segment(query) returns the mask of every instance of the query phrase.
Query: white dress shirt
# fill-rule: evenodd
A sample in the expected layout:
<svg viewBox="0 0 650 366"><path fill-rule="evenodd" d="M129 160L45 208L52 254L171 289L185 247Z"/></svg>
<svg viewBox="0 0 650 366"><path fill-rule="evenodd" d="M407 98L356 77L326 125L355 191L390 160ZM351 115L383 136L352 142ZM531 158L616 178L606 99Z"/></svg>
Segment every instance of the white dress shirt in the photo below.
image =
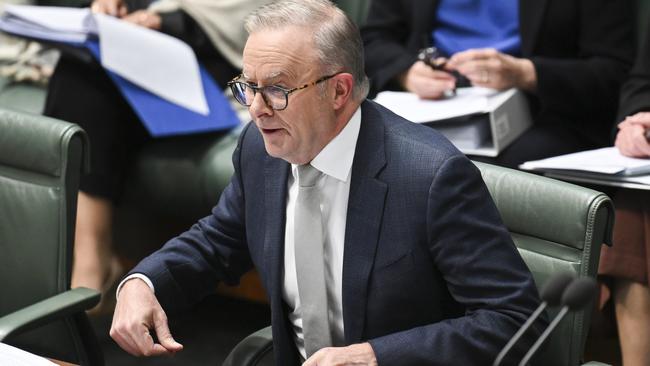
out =
<svg viewBox="0 0 650 366"><path fill-rule="evenodd" d="M329 317L334 345L341 345L344 341L344 331L342 307L342 278L344 245L351 172L361 121L361 108L358 108L343 130L333 139L323 149L310 163L313 167L324 173L317 183L321 196L321 208L323 220L324 258L326 271L325 276L328 299ZM288 193L286 211L284 261L282 296L290 308L289 319L293 326L295 343L302 356L306 357L302 327L302 320L296 272L294 232L294 211L298 191L297 176L297 166L292 164L292 174L288 180ZM155 291L152 282L143 274L137 273L129 276L120 283L117 289L117 295L125 282L134 278L142 279Z"/></svg>
<svg viewBox="0 0 650 366"><path fill-rule="evenodd" d="M323 220L323 227L325 274L329 313L329 320L332 331L332 339L335 346L344 344L344 336L342 306L342 279L344 244L351 171L361 120L361 110L359 107L344 129L309 163L323 174L316 185L321 193L320 204ZM302 319L296 272L294 230L294 211L298 192L297 175L297 166L292 164L292 173L288 180L288 193L286 211L283 282L282 291L283 298L290 308L289 319L293 326L295 342L302 356L306 358L302 329Z"/></svg>

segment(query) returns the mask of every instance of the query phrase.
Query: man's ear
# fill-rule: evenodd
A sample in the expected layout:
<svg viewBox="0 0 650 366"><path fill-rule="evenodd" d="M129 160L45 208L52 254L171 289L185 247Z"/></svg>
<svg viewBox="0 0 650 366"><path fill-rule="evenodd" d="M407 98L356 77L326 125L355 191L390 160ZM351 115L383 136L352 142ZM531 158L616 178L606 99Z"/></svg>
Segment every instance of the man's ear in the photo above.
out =
<svg viewBox="0 0 650 366"><path fill-rule="evenodd" d="M332 82L334 85L334 94L333 105L335 110L338 110L345 106L352 97L352 92L354 85L354 80L352 75L348 73L340 73L334 77Z"/></svg>

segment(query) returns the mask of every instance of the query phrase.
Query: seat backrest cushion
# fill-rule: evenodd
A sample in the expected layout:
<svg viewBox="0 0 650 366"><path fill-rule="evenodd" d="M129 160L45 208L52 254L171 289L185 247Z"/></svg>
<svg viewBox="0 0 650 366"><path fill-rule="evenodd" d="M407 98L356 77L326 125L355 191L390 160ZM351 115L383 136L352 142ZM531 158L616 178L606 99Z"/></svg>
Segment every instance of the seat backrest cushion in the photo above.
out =
<svg viewBox="0 0 650 366"><path fill-rule="evenodd" d="M69 288L73 231L76 208L76 195L85 140L82 130L75 125L39 116L0 110L0 254L0 316L7 314L64 291ZM41 353L32 346L42 344L46 349L58 351L75 350L74 341L70 335L70 324L58 322L38 331L8 339L9 343ZM49 353L51 357L59 356L69 360L74 352Z"/></svg>
<svg viewBox="0 0 650 366"><path fill-rule="evenodd" d="M476 163L506 225L511 233L514 242L532 274L538 288L542 288L550 277L559 272L567 272L579 276L588 276L595 277L599 258L601 242L611 243L611 229L613 222L613 208L608 197L600 192L528 173L486 164ZM572 313L565 317L535 360L536 365L577 365L582 357L592 308L588 306L584 310ZM559 309L554 307L547 312L550 320L556 315Z"/></svg>

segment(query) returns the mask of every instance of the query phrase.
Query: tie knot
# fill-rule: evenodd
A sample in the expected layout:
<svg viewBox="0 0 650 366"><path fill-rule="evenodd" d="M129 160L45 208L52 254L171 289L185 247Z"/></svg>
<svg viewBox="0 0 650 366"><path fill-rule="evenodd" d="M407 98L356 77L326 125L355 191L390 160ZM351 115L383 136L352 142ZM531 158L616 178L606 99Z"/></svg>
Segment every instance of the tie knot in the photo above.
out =
<svg viewBox="0 0 650 366"><path fill-rule="evenodd" d="M306 164L297 166L298 176L298 182L300 187L311 187L315 185L317 180L320 176L321 172L309 164Z"/></svg>

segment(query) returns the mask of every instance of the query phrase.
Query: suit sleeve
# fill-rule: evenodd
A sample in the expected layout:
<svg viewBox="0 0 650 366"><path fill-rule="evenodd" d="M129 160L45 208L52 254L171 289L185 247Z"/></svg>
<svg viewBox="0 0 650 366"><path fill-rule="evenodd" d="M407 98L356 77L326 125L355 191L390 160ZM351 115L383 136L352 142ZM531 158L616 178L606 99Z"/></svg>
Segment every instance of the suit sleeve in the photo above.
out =
<svg viewBox="0 0 650 366"><path fill-rule="evenodd" d="M627 117L642 111L650 111L650 46L647 41L650 41L650 27L648 27L645 36L643 45L640 50L633 68L628 79L622 87L618 115L613 128L614 132L613 136L614 138L618 130L617 124L622 121Z"/></svg>
<svg viewBox="0 0 650 366"><path fill-rule="evenodd" d="M253 267L246 242L244 222L244 200L240 164L241 152L248 128L243 131L233 155L233 162L235 172L210 215L200 220L187 231L166 243L163 247L140 262L130 273L144 273L151 280L155 289L156 296L164 309L173 311L189 307L215 291L219 280L229 284L237 284L241 275Z"/></svg>
<svg viewBox="0 0 650 366"><path fill-rule="evenodd" d="M578 7L576 38L577 57L562 57L558 55L535 54L530 57L535 66L538 82L536 93L542 108L576 121L587 121L587 125L578 127L589 128L589 121L599 121L608 125L597 128L603 131L607 129L614 118L621 84L629 71L634 53L634 42L632 9L634 2L608 0L583 0L575 2ZM545 19L545 27L554 27L552 19ZM540 29L540 36L545 35L545 29Z"/></svg>
<svg viewBox="0 0 650 366"><path fill-rule="evenodd" d="M397 76L411 67L417 60L416 52L408 49L407 45L412 27L407 15L408 8L402 1L390 0L374 0L371 5L366 23L362 29L362 37L364 42L365 64L366 72L370 79L371 92L373 96L378 92L385 89L401 89L396 80ZM423 39L421 47L427 45Z"/></svg>
<svg viewBox="0 0 650 366"><path fill-rule="evenodd" d="M503 224L476 167L463 156L456 156L445 162L439 170L430 187L428 202L428 213L429 250L432 260L444 277L451 295L466 310L462 316L380 337L370 341L380 365L485 365L490 363L506 343L540 303L539 297L531 275L517 251L506 228ZM521 357L546 324L546 319L541 319L510 354L505 364L510 364Z"/></svg>

